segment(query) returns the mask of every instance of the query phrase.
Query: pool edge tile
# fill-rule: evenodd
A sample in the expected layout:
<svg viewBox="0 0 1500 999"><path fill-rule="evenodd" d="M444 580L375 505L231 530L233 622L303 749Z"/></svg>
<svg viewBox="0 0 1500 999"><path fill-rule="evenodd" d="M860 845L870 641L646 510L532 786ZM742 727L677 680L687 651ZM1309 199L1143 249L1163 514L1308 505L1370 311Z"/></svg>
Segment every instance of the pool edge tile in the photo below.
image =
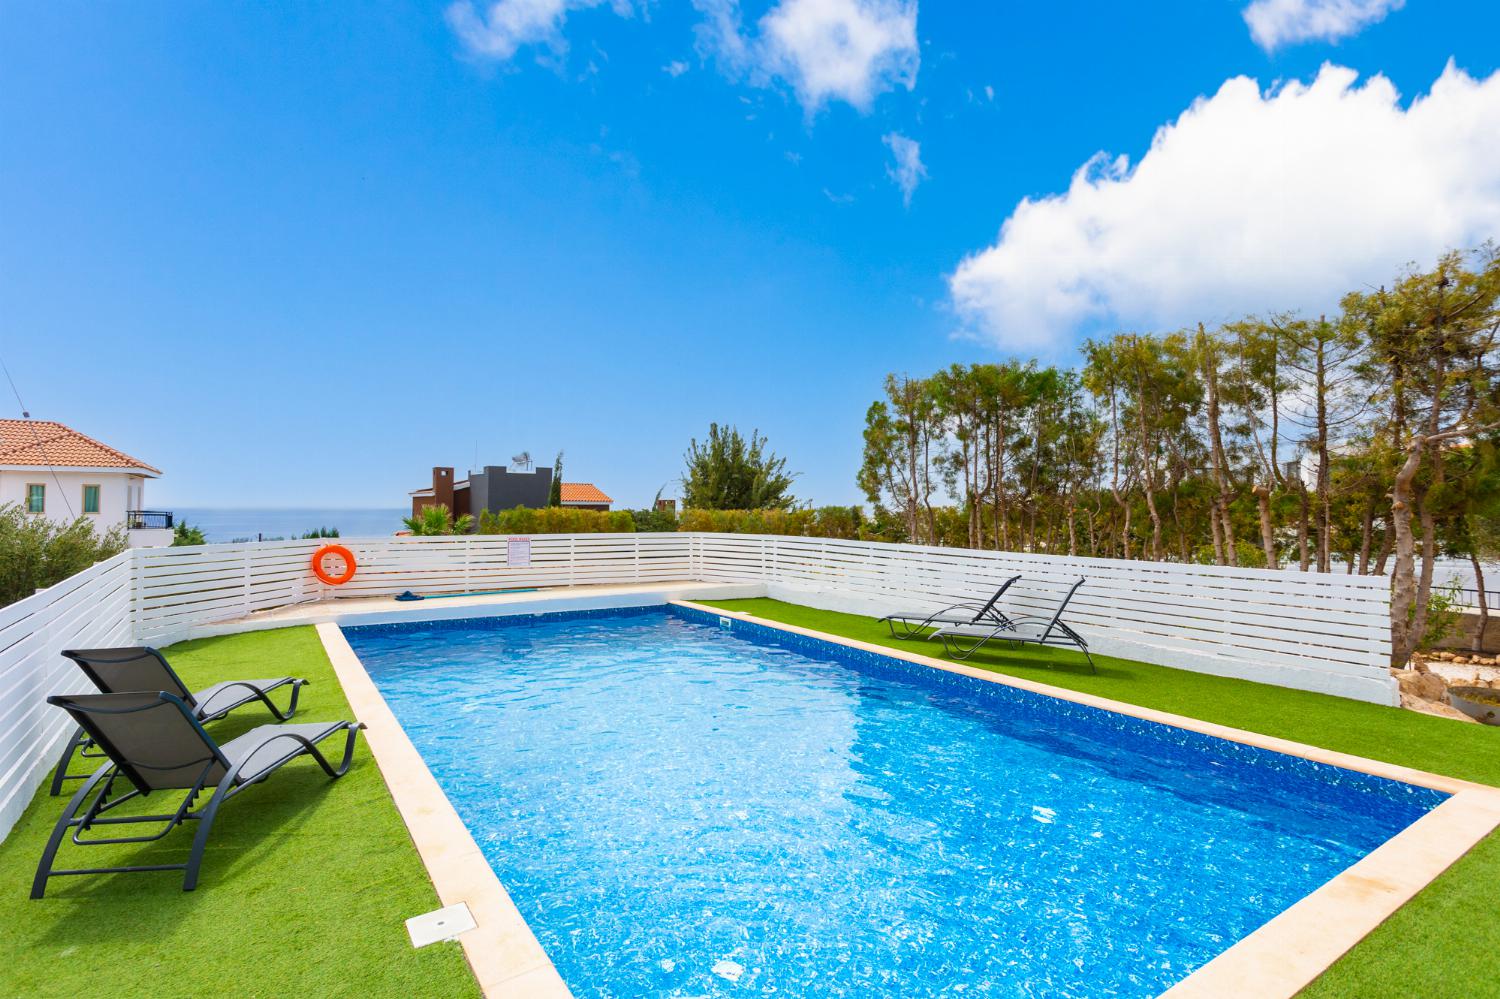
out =
<svg viewBox="0 0 1500 999"><path fill-rule="evenodd" d="M477 926L457 938L482 993L491 999L503 996L567 997L572 995L462 821L379 692L337 624L320 622L315 628L357 720L366 724L364 738L443 905L467 902Z"/></svg>

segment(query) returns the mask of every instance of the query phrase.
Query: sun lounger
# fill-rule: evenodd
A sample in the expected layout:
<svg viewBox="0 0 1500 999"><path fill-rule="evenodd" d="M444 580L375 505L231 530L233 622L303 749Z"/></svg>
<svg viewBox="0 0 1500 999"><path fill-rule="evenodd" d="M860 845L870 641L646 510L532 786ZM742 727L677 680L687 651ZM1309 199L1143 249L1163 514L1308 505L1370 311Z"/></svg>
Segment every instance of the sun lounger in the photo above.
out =
<svg viewBox="0 0 1500 999"><path fill-rule="evenodd" d="M349 769L360 724L348 721L263 725L220 746L204 729L194 709L173 693L131 692L48 697L48 703L65 709L111 761L92 775L73 795L53 829L37 869L30 897L43 898L49 878L71 875L183 870L185 892L195 889L204 852L216 814L223 803L303 755L312 757L330 778L340 777ZM56 869L53 864L64 836L71 832L71 841L81 847L153 842L189 820L199 823L186 863L111 867ZM171 813L147 815L114 813L118 806L155 792L186 791L185 797ZM91 829L143 824L160 827L143 835L83 838ZM318 747L318 743L341 732L346 733L342 760L335 769ZM207 803L195 809L196 799L208 788L214 789ZM130 789L116 794L121 777Z"/></svg>
<svg viewBox="0 0 1500 999"><path fill-rule="evenodd" d="M1080 577L1068 590L1049 617L1042 615L1023 615L1012 618L1006 627L990 625L954 625L940 628L933 636L941 639L948 654L959 660L967 659L990 641L995 640L1019 644L1058 645L1077 647L1084 654L1092 670L1097 672L1086 642L1076 631L1062 620L1063 612L1085 579Z"/></svg>
<svg viewBox="0 0 1500 999"><path fill-rule="evenodd" d="M966 625L1007 628L1012 622L996 605L1008 589L1022 577L1016 575L1005 580L987 601L971 601L955 603L936 611L912 611L895 613L883 617L880 621L887 623L893 637L903 639L930 637L925 630L931 627L947 625Z"/></svg>
<svg viewBox="0 0 1500 999"><path fill-rule="evenodd" d="M286 721L295 714L301 687L309 681L291 677L267 679L221 681L201 691L190 692L160 652L147 646L119 648L67 650L61 654L76 663L100 692L163 691L174 694L192 709L197 719L205 722L221 718L237 708L255 702L263 704L278 721ZM89 774L69 774L68 769L75 754L86 759L102 759L104 755L96 751L81 728L75 731L65 745L51 783L50 793L55 797L61 793L65 781L85 779ZM266 695L288 684L292 688L288 707L282 712Z"/></svg>

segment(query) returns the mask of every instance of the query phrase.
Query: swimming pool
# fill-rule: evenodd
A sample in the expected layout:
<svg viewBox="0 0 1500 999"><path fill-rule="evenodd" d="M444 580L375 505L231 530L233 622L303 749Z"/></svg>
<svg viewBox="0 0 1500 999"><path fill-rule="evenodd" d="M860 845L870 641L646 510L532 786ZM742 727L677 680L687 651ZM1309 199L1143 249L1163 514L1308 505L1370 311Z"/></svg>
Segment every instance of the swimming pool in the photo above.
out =
<svg viewBox="0 0 1500 999"><path fill-rule="evenodd" d="M583 995L1154 995L1182 978L1435 806L1443 794L740 622L677 607L350 628L348 639L570 987Z"/></svg>

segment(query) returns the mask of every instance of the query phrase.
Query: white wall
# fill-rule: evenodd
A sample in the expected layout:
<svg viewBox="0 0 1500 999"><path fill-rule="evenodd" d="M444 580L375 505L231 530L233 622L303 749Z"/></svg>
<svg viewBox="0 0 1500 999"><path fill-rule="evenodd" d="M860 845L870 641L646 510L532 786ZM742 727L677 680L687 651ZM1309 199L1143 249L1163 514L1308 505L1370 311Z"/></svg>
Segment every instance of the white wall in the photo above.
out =
<svg viewBox="0 0 1500 999"><path fill-rule="evenodd" d="M77 471L37 468L25 470L0 469L0 504L16 503L25 508L28 484L39 483L46 487L44 516L55 521L64 522L83 514L83 485L88 484L100 486L100 513L88 515L101 531L124 522L126 510L143 508L129 505L129 486L133 482L143 490L144 477L116 471L90 470Z"/></svg>

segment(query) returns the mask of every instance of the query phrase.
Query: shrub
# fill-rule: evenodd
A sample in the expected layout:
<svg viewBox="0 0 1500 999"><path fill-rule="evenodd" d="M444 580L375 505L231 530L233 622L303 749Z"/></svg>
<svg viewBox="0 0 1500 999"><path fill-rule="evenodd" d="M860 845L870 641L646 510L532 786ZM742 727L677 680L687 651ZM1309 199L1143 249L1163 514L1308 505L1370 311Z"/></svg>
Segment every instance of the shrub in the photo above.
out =
<svg viewBox="0 0 1500 999"><path fill-rule="evenodd" d="M1463 616L1461 581L1455 577L1445 586L1434 586L1429 593L1425 633L1421 640L1421 648L1433 648L1457 631Z"/></svg>
<svg viewBox="0 0 1500 999"><path fill-rule="evenodd" d="M91 520L81 516L69 523L56 522L46 518L27 514L18 503L0 505L0 605L10 604L33 594L126 549L126 533L121 525L99 534Z"/></svg>
<svg viewBox="0 0 1500 999"><path fill-rule="evenodd" d="M447 506L440 504L423 508L417 516L404 518L403 523L412 534L418 536L438 536L468 533L473 525L473 517L466 513L455 520Z"/></svg>
<svg viewBox="0 0 1500 999"><path fill-rule="evenodd" d="M634 530L638 532L676 532L679 528L677 515L674 509L652 509L629 510L634 524Z"/></svg>
<svg viewBox="0 0 1500 999"><path fill-rule="evenodd" d="M684 511L678 521L678 530L692 531L854 539L859 537L863 516L860 508L831 506L815 509L807 508L792 510L768 509L746 510L709 510L692 508Z"/></svg>
<svg viewBox="0 0 1500 999"><path fill-rule="evenodd" d="M174 525L174 530L172 546L192 546L205 544L206 540L201 528L193 527L184 522L179 522Z"/></svg>
<svg viewBox="0 0 1500 999"><path fill-rule="evenodd" d="M680 515L670 510L594 511L560 507L537 509L522 508L481 514L479 531L483 534L612 533L683 531L880 540L903 540L897 520L885 512L877 522L867 522L860 507L831 506L822 508L733 510L686 509Z"/></svg>
<svg viewBox="0 0 1500 999"><path fill-rule="evenodd" d="M634 519L629 511L599 511L558 506L536 509L521 507L500 511L482 511L479 522L479 534L559 534L590 533L627 533L636 531Z"/></svg>

